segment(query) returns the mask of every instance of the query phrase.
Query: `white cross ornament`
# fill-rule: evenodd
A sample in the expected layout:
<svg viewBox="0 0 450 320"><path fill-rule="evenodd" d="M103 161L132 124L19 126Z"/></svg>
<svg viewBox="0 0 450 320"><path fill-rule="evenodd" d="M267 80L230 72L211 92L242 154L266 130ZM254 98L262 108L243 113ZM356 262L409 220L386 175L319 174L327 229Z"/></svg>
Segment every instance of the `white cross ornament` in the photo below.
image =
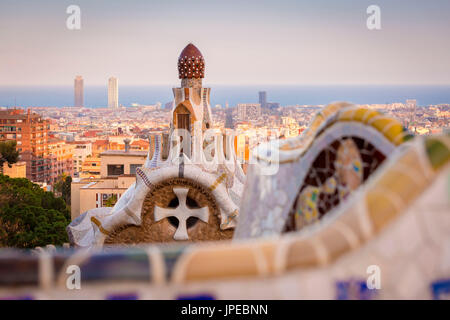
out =
<svg viewBox="0 0 450 320"><path fill-rule="evenodd" d="M176 217L179 223L176 231L173 237L174 240L189 240L187 229L186 221L191 217L195 217L207 223L209 215L209 208L205 207L196 209L192 209L187 206L186 203L187 196L189 189L185 188L173 188L173 191L178 198L179 204L175 209L169 208L162 208L155 205L154 215L155 221L159 221L165 218L170 217Z"/></svg>

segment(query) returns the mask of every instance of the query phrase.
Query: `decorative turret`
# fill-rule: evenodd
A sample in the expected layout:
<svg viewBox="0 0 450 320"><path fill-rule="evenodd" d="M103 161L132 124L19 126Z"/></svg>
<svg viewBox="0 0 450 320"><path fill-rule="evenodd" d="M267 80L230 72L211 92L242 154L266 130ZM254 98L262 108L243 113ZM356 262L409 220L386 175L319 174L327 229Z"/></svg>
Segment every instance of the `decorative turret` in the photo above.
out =
<svg viewBox="0 0 450 320"><path fill-rule="evenodd" d="M202 78L204 78L205 66L205 62L203 56L197 47L190 42L183 50L180 55L178 61L178 65L179 79L182 79L181 86L184 87L202 87Z"/></svg>
<svg viewBox="0 0 450 320"><path fill-rule="evenodd" d="M210 106L210 88L202 88L202 78L204 78L205 64L203 56L197 47L190 42L182 51L179 57L178 64L179 78L182 79L180 88L173 88L174 98L174 108L172 111L172 116L171 125L172 131L178 129L183 129L188 131L193 140L194 138L201 139L203 132L211 127L212 121ZM183 151L188 157L192 157L191 151L193 146L184 146Z"/></svg>
<svg viewBox="0 0 450 320"><path fill-rule="evenodd" d="M180 55L178 61L179 78L182 79L189 78L187 79L196 78L204 78L204 72L205 68L204 57L196 46L191 43L189 43L183 50Z"/></svg>

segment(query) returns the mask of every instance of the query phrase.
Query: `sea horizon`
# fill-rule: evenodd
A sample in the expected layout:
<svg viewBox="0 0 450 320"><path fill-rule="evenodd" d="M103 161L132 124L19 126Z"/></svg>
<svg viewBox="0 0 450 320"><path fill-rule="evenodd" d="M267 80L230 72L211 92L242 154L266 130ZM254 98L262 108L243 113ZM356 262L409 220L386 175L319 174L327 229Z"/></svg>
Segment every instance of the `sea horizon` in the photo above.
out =
<svg viewBox="0 0 450 320"><path fill-rule="evenodd" d="M241 103L258 103L258 91L267 91L267 102L278 102L281 106L298 105L324 105L336 101L346 101L357 104L386 104L404 102L408 99L416 99L418 106L424 106L450 103L450 85L269 85L231 85L207 84L203 86L211 88L211 107L219 104L223 106L227 103L231 106ZM73 106L74 92L73 86L19 86L12 85L8 86L0 86L0 107L68 107ZM119 103L127 107L133 104L152 105L159 102L163 105L173 100L172 88L180 86L177 84L159 85L127 85L119 86ZM107 106L107 86L98 85L84 86L84 106L90 108L101 108Z"/></svg>

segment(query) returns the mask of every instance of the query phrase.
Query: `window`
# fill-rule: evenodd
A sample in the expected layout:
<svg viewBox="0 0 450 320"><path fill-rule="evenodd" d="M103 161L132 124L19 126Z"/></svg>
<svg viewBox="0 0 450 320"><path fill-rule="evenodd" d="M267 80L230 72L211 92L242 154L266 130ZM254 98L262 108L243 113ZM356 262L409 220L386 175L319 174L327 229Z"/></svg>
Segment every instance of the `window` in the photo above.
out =
<svg viewBox="0 0 450 320"><path fill-rule="evenodd" d="M124 165L107 165L107 170L108 176L116 176L124 174Z"/></svg>
<svg viewBox="0 0 450 320"><path fill-rule="evenodd" d="M16 131L16 127L12 126L3 126L0 131L7 132L11 132Z"/></svg>
<svg viewBox="0 0 450 320"><path fill-rule="evenodd" d="M136 169L143 166L141 165L143 164L130 164L130 174L136 174Z"/></svg>
<svg viewBox="0 0 450 320"><path fill-rule="evenodd" d="M189 131L190 131L190 114L177 114L177 125L178 129L185 129Z"/></svg>

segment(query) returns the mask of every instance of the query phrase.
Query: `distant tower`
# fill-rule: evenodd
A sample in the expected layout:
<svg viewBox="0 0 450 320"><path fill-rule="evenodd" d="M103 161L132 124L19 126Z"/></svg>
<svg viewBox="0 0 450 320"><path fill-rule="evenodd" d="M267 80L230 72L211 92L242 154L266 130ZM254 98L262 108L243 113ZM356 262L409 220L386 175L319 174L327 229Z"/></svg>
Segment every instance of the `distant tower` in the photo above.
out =
<svg viewBox="0 0 450 320"><path fill-rule="evenodd" d="M261 106L261 108L265 108L266 107L267 99L267 92L265 91L260 91L259 94L259 103Z"/></svg>
<svg viewBox="0 0 450 320"><path fill-rule="evenodd" d="M83 107L84 105L84 81L82 77L83 76L76 76L75 80L74 81L74 107Z"/></svg>
<svg viewBox="0 0 450 320"><path fill-rule="evenodd" d="M108 107L113 109L117 109L118 107L118 82L117 78L111 77L108 81Z"/></svg>
<svg viewBox="0 0 450 320"><path fill-rule="evenodd" d="M226 111L226 115L225 128L232 129L234 129L234 125L233 121L232 110L231 108L227 108Z"/></svg>

